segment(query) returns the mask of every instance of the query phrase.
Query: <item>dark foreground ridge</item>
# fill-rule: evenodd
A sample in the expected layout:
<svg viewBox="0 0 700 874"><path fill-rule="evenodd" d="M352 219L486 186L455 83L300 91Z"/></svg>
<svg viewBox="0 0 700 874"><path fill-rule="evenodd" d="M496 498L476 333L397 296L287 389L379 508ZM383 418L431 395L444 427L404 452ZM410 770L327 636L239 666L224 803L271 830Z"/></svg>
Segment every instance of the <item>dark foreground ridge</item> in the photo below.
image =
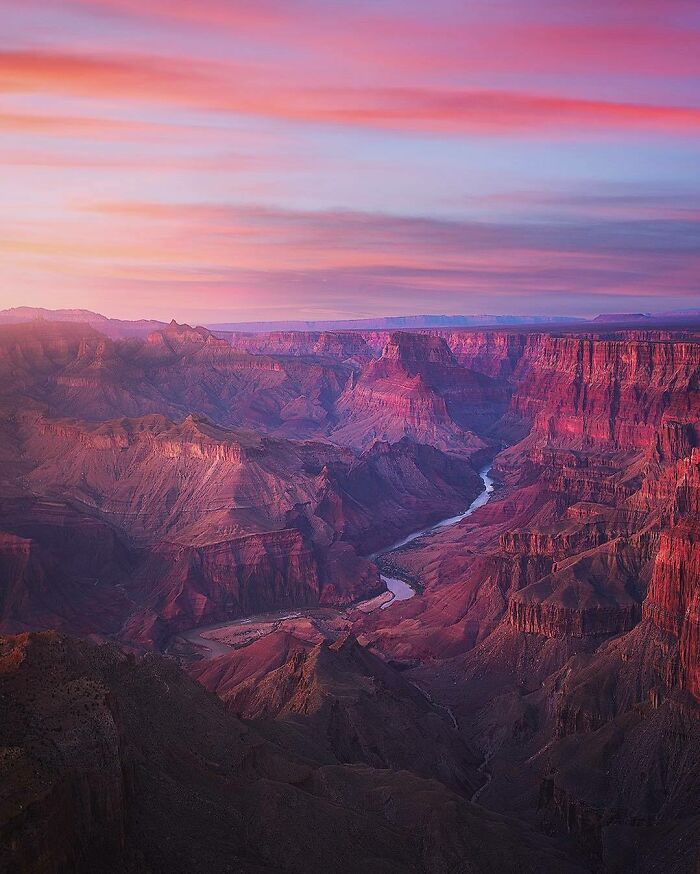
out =
<svg viewBox="0 0 700 874"><path fill-rule="evenodd" d="M170 660L158 656L128 657L109 646L96 647L49 632L0 639L0 698L4 704L0 733L2 753L0 868L5 871L144 872L284 872L365 871L442 872L452 870L483 872L577 872L552 842L503 817L475 807L434 780L422 779L407 772L344 764L326 748L313 753L311 744L266 740L266 726L242 722Z"/></svg>

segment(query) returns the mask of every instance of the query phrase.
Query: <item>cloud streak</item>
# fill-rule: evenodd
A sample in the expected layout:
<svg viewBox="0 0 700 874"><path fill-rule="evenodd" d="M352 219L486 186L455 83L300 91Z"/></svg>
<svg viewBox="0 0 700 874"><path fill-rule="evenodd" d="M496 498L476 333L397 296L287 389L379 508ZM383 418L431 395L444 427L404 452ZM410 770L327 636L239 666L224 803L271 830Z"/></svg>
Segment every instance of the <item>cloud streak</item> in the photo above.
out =
<svg viewBox="0 0 700 874"><path fill-rule="evenodd" d="M84 280L92 289L169 293L204 297L209 320L232 304L245 309L261 294L279 318L299 312L314 312L321 293L329 306L341 300L347 313L347 296L355 289L354 315L361 316L379 300L393 312L409 301L426 310L436 294L453 311L488 302L510 309L518 298L535 294L542 305L559 312L566 296L589 300L581 307L590 312L600 309L600 298L650 300L662 294L690 302L695 292L694 279L700 269L700 220L657 219L522 223L459 221L347 212L290 211L250 206L129 202L84 205L93 216L90 233L78 238L70 227L45 227L41 235L14 230L14 238L5 240L6 247L25 257L47 258L55 274ZM105 238L105 222L111 231Z"/></svg>
<svg viewBox="0 0 700 874"><path fill-rule="evenodd" d="M106 309L117 299L123 314L188 317L188 306L223 317L292 316L301 311L363 315L375 306L447 310L520 306L578 311L588 306L618 308L622 301L687 300L697 293L699 193L692 180L700 138L700 10L690 0L593 0L584 7L577 0L392 2L289 0L71 0L48 8L39 0L0 0L5 33L0 56L0 160L7 168L0 211L0 244L6 269L0 305L39 303Z"/></svg>
<svg viewBox="0 0 700 874"><path fill-rule="evenodd" d="M191 63L185 71L176 59L126 55L112 59L93 56L39 51L0 51L0 91L5 93L52 94L171 104L177 106L322 124L361 126L380 129L448 133L484 133L507 136L519 133L569 133L580 137L607 130L660 132L671 135L700 132L700 108L586 99L558 95L499 90L443 89L397 87L345 88L301 84L292 88L266 82L256 66Z"/></svg>

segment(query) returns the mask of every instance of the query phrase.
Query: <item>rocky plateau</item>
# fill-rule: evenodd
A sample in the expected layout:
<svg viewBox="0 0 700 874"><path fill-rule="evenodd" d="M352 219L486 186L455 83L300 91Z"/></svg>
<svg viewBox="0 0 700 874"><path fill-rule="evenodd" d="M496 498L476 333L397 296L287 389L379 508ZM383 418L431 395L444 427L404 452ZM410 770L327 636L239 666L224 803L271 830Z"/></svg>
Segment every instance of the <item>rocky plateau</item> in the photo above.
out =
<svg viewBox="0 0 700 874"><path fill-rule="evenodd" d="M104 323L92 318L22 322L0 325L0 728L0 869L15 872L321 872L586 872L594 874L697 874L700 869L700 330L652 324L391 330L225 331L179 324ZM391 580L411 588L401 600L390 587ZM486 468L495 488L482 496Z"/></svg>

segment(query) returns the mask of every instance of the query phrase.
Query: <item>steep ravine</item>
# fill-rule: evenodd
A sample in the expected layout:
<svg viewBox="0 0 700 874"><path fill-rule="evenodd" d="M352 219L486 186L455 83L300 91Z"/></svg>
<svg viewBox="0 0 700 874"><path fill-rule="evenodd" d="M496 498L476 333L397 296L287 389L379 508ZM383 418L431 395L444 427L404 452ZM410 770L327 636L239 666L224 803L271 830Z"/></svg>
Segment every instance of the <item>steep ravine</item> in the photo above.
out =
<svg viewBox="0 0 700 874"><path fill-rule="evenodd" d="M478 509L488 502L494 490L494 484L489 474L491 470L490 463L478 473L484 485L484 489L472 502L464 512L447 518L433 525L410 534L391 546L375 553L370 556L372 560L388 555L420 538L430 535L444 528L449 527L472 515ZM404 580L381 574L381 579L394 597L380 606L384 610L396 601L410 600L415 594L415 590Z"/></svg>
<svg viewBox="0 0 700 874"><path fill-rule="evenodd" d="M309 610L287 610L217 623L205 626L198 626L180 633L175 637L179 641L183 641L194 646L203 653L205 658L214 658L231 650L227 644L203 636L206 632L224 628L230 629L251 626L258 621L272 624L305 616ZM387 548L374 553L370 556L371 560L386 556L418 539L455 524L468 517L488 502L494 490L494 483L490 475L491 463L478 472L485 488L472 502L464 512L447 518L428 527L417 530ZM404 580L381 574L382 579L393 598L378 605L379 609L385 609L396 601L408 600L416 594L415 590ZM373 598L353 605L358 609L369 606L377 598Z"/></svg>

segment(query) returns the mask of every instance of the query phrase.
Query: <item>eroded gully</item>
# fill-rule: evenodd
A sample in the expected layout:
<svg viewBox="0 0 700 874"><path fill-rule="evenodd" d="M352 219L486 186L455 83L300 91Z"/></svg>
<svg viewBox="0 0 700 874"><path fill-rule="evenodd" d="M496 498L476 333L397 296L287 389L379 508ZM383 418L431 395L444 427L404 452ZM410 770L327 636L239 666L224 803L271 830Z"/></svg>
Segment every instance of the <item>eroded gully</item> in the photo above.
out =
<svg viewBox="0 0 700 874"><path fill-rule="evenodd" d="M225 654L231 650L230 646L217 640L203 637L203 633L222 628L236 628L248 626L258 623L276 623L308 615L310 611L302 610L287 610L274 613L268 613L236 620L228 620L206 626L199 626L177 634L176 638L192 644L203 651L204 657L210 659ZM464 512L447 518L428 527L417 530L388 547L371 554L370 559L374 560L388 555L423 537L428 536L458 523L471 515L490 500L494 490L493 480L490 476L491 465L489 464L478 473L485 487ZM381 574L382 580L393 597L380 605L380 609L385 609L398 601L405 601L415 596L416 592L406 581ZM353 605L354 609L361 609L377 599L373 598Z"/></svg>

